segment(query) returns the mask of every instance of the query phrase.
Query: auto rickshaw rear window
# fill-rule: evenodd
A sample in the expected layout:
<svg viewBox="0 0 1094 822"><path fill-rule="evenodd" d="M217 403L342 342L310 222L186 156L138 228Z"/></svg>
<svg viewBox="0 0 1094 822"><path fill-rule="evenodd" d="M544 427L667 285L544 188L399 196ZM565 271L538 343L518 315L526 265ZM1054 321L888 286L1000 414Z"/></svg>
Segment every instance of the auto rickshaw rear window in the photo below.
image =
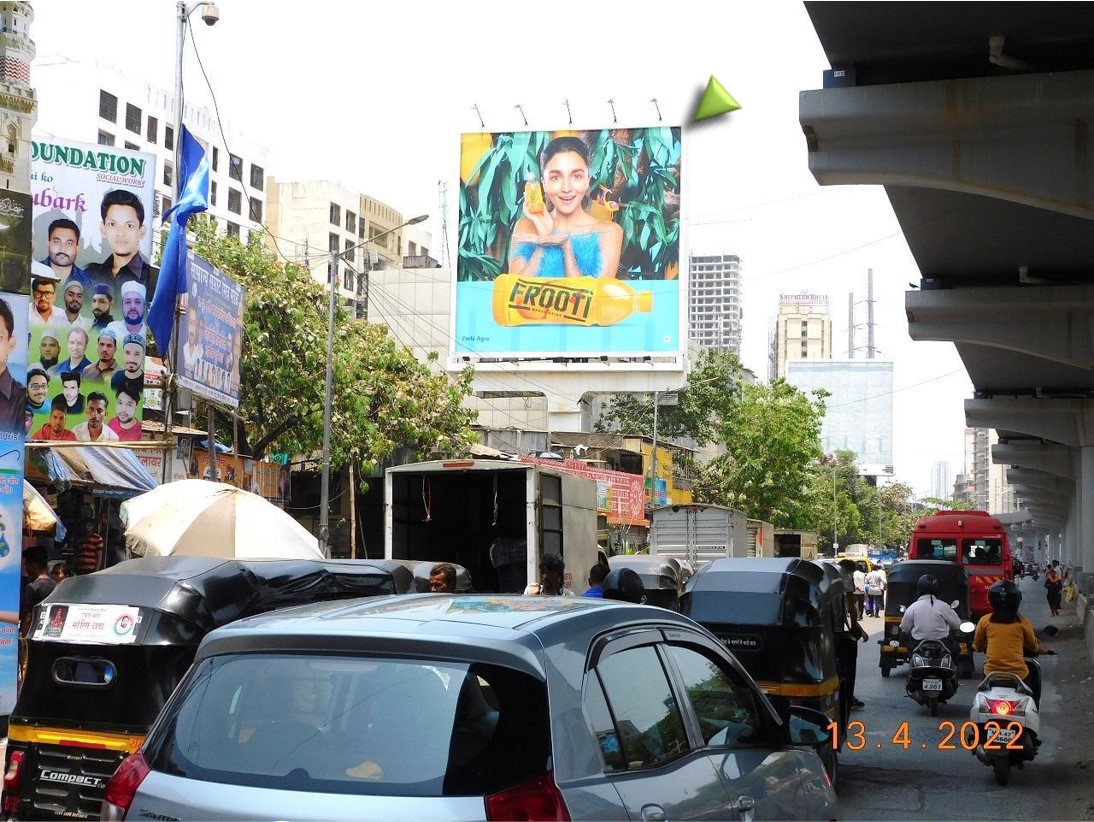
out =
<svg viewBox="0 0 1094 822"><path fill-rule="evenodd" d="M116 666L109 660L74 657L62 657L55 660L52 671L54 680L57 684L68 685L99 687L110 686L115 681L117 674Z"/></svg>
<svg viewBox="0 0 1094 822"><path fill-rule="evenodd" d="M915 559L932 559L959 562L957 540L945 538L918 538L916 542Z"/></svg>

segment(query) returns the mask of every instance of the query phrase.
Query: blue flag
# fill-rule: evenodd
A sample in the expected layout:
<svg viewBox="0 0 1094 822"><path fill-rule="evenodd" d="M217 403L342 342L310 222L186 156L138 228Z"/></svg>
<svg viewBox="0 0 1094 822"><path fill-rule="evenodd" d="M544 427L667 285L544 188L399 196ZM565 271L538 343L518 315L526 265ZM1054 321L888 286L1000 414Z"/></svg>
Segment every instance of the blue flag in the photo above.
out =
<svg viewBox="0 0 1094 822"><path fill-rule="evenodd" d="M173 218L163 256L158 280L153 299L148 311L147 322L162 356L170 357L170 341L178 296L188 292L188 256L186 226L191 215L207 210L210 181L209 163L204 149L183 125L180 134L181 145L178 175L183 184L178 202L163 215L162 222Z"/></svg>

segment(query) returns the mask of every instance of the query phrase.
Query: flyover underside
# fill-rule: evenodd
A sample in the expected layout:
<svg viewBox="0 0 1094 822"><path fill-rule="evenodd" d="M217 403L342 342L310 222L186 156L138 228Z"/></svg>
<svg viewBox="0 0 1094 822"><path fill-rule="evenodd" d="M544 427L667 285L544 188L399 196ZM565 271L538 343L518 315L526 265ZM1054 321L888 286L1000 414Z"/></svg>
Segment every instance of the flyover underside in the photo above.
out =
<svg viewBox="0 0 1094 822"><path fill-rule="evenodd" d="M801 92L800 119L809 149L809 167L820 184L883 184L921 273L921 289L905 295L912 339L953 341L977 393L965 405L968 425L998 429L1005 449L993 452L995 462L1044 471L1047 463L1058 463L1049 483L1041 474L1015 474L1016 495L1034 517L1033 526L1063 530L1067 537L1066 560L1094 569L1094 317L1094 66L1077 70L885 83ZM1005 447L1012 438L1029 451L1013 463ZM844 13L808 4L815 21ZM985 29L970 49L984 48L992 31ZM847 59L859 44L840 43ZM893 62L907 56L893 46ZM873 76L886 74L874 64ZM1043 449L1043 459L1028 458Z"/></svg>

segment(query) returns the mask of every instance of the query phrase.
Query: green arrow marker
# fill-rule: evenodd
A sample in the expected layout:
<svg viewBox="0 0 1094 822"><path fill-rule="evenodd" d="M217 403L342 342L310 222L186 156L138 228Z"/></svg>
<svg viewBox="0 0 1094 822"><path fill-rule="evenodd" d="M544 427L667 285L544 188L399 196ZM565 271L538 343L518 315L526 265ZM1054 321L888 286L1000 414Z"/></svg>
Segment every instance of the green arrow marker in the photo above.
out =
<svg viewBox="0 0 1094 822"><path fill-rule="evenodd" d="M741 109L740 105L712 74L694 117L695 122Z"/></svg>

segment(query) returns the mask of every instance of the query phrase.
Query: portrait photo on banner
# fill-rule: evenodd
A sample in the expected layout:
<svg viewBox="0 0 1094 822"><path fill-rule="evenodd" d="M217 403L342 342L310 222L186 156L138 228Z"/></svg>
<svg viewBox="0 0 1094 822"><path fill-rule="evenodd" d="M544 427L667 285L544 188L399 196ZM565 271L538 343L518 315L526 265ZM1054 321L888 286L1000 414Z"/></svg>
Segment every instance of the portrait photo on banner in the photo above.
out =
<svg viewBox="0 0 1094 822"><path fill-rule="evenodd" d="M152 266L153 230L160 208L155 195L156 158L151 153L42 138L32 142L31 179L33 218L29 321L30 337L29 368L38 387L44 377L47 384L45 400L34 407L30 430L31 439L82 441L140 441L145 359L151 342L146 314L155 289L155 273Z"/></svg>
<svg viewBox="0 0 1094 822"><path fill-rule="evenodd" d="M680 127L656 127L462 134L454 352L462 354L621 354L668 353L680 350L680 259L682 136Z"/></svg>

